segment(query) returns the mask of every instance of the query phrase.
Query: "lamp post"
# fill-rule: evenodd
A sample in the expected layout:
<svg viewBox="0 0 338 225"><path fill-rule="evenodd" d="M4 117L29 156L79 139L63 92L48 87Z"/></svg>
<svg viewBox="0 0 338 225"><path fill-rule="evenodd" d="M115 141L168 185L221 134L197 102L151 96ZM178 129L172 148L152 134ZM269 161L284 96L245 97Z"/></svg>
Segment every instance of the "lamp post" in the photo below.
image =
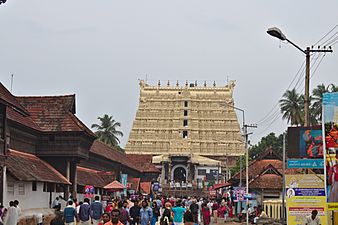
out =
<svg viewBox="0 0 338 225"><path fill-rule="evenodd" d="M305 87L304 108L304 117L305 115L304 121L304 125L306 126L310 126L309 106L310 104L309 93L310 73L310 53L319 52L334 52L330 49L310 49L310 47L308 47L304 50L300 47L288 39L282 32L279 28L273 27L274 28L269 28L267 31L268 34L279 39L283 41L286 41L305 54L306 58L306 64L305 83Z"/></svg>
<svg viewBox="0 0 338 225"><path fill-rule="evenodd" d="M254 125L249 125L245 124L245 111L232 105L230 105L226 103L226 106L228 106L232 108L241 112L242 112L243 117L242 122L243 135L245 138L245 145L246 163L246 189L245 193L247 197L246 200L246 207L248 211L249 199L248 201L249 191L249 181L248 164L249 160L248 143L248 136L252 133L248 133L247 130L248 127L252 128L256 128L258 126ZM242 185L242 160L240 160L240 188ZM249 216L247 212L246 214L246 224L248 225L249 223Z"/></svg>

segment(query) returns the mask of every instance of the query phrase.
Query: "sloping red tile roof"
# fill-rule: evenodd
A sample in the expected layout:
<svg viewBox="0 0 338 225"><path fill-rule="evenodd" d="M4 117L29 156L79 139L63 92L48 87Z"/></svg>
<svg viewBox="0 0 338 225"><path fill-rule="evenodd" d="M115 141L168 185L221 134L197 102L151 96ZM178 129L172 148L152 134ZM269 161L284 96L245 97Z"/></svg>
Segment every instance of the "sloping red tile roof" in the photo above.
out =
<svg viewBox="0 0 338 225"><path fill-rule="evenodd" d="M263 172L270 164L274 166L278 171L283 169L282 161L277 159L263 159L261 160L256 160L249 164L249 171L248 169L249 175L249 179L251 179L257 176ZM240 173L238 172L231 178L234 179L240 179ZM242 171L242 178L244 179L246 173L246 169L244 168Z"/></svg>
<svg viewBox="0 0 338 225"><path fill-rule="evenodd" d="M29 114L25 108L23 107L22 106L17 100L4 86L0 81L0 100L4 101L6 104L14 108L22 113L22 114L27 115Z"/></svg>
<svg viewBox="0 0 338 225"><path fill-rule="evenodd" d="M19 113L11 108L7 108L7 118L12 121L19 123L27 127L33 128L33 129L41 131L41 128L36 124L34 122L30 116L25 116Z"/></svg>
<svg viewBox="0 0 338 225"><path fill-rule="evenodd" d="M65 177L49 164L34 155L17 151L10 149L5 163L10 174L11 174L17 179L21 181L36 181L56 183L71 184Z"/></svg>
<svg viewBox="0 0 338 225"><path fill-rule="evenodd" d="M131 154L127 154L128 159L131 161L145 173L160 173L160 171L152 162L152 155L143 155Z"/></svg>
<svg viewBox="0 0 338 225"><path fill-rule="evenodd" d="M90 185L96 187L102 188L109 183L112 182L115 176L110 173L108 173L101 171L96 170L83 167L79 166L77 166L77 182L78 184L83 186Z"/></svg>
<svg viewBox="0 0 338 225"><path fill-rule="evenodd" d="M123 189L127 188L118 181L116 180L104 186L105 189Z"/></svg>
<svg viewBox="0 0 338 225"><path fill-rule="evenodd" d="M92 136L96 135L80 121L75 115L75 95L52 96L48 96L16 97L16 98L21 104L30 114L33 121L44 131L82 131Z"/></svg>
<svg viewBox="0 0 338 225"><path fill-rule="evenodd" d="M101 156L113 161L121 164L137 171L141 172L140 168L127 158L126 154L121 152L120 151L113 148L98 140L95 140L92 146L91 147L90 152L94 153Z"/></svg>
<svg viewBox="0 0 338 225"><path fill-rule="evenodd" d="M250 190L251 188L256 189L282 189L282 177L276 174L264 174L260 176L250 182L249 184Z"/></svg>
<svg viewBox="0 0 338 225"><path fill-rule="evenodd" d="M147 194L150 194L151 192L151 182L141 182L140 185L141 192L142 191Z"/></svg>

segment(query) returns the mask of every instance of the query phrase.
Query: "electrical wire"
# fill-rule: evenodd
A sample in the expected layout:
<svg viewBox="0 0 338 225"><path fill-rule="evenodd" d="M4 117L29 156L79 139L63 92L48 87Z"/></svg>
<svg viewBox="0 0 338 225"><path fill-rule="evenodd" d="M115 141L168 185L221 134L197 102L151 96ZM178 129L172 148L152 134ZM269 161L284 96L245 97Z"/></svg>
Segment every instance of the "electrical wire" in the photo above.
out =
<svg viewBox="0 0 338 225"><path fill-rule="evenodd" d="M336 38L335 37L338 33L338 31L336 32L329 38L324 42L320 45L324 46L328 44L327 43L331 41L332 38Z"/></svg>
<svg viewBox="0 0 338 225"><path fill-rule="evenodd" d="M313 45L316 45L326 37L333 31L338 27L338 24L336 25L326 34L319 40Z"/></svg>
<svg viewBox="0 0 338 225"><path fill-rule="evenodd" d="M256 124L262 124L266 122L267 120L269 121L272 116L273 118L275 113L272 112L276 111L276 106L278 111L279 111L279 108L277 107L279 104L279 102L277 102L272 108L263 118L256 122ZM297 81L298 83L300 78L302 74L303 73L299 73L304 70L305 66L305 60L304 60L294 77L289 85L286 90L288 90L292 85L297 78L298 76L298 81Z"/></svg>
<svg viewBox="0 0 338 225"><path fill-rule="evenodd" d="M336 37L326 44L327 45L329 46L334 42L338 40L338 36Z"/></svg>

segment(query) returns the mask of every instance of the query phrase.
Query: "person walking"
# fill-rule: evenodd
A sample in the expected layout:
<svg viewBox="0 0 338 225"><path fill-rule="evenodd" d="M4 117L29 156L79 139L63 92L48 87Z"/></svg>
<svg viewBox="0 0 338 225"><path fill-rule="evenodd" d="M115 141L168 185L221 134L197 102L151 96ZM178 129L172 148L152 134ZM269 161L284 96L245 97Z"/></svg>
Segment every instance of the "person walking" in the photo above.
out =
<svg viewBox="0 0 338 225"><path fill-rule="evenodd" d="M172 208L172 212L174 213L174 224L177 225L183 225L183 216L186 210L184 207L183 208L180 201L177 201L176 206Z"/></svg>
<svg viewBox="0 0 338 225"><path fill-rule="evenodd" d="M76 210L73 206L73 202L74 201L70 200L69 199L68 204L64 210L64 218L66 225L75 225L75 219L78 220L78 216L77 215Z"/></svg>
<svg viewBox="0 0 338 225"><path fill-rule="evenodd" d="M131 221L131 225L134 225L139 224L140 210L141 209L139 205L138 200L135 200L134 203L135 204L131 207L129 212L130 212Z"/></svg>
<svg viewBox="0 0 338 225"><path fill-rule="evenodd" d="M206 203L203 203L202 206L202 211L201 209L203 220L204 225L209 225L210 223L210 218L211 216L210 209L208 208Z"/></svg>
<svg viewBox="0 0 338 225"><path fill-rule="evenodd" d="M160 225L171 225L173 221L172 215L171 206L170 202L167 202L163 205L165 205L165 208L162 214L160 221Z"/></svg>
<svg viewBox="0 0 338 225"><path fill-rule="evenodd" d="M194 199L193 198L192 203L190 206L190 210L193 215L194 221L196 223L198 223L198 215L199 207L197 203L197 201L198 200Z"/></svg>
<svg viewBox="0 0 338 225"><path fill-rule="evenodd" d="M93 203L91 204L90 209L90 215L92 219L93 225L98 225L98 224L103 213L103 208L102 204L99 200L99 196L95 196L95 199Z"/></svg>
<svg viewBox="0 0 338 225"><path fill-rule="evenodd" d="M120 212L119 217L119 221L125 225L128 225L126 224L130 221L129 217L129 214L127 210L126 208L125 210L124 206L123 208L124 204L122 201L119 201L118 206L118 208Z"/></svg>
<svg viewBox="0 0 338 225"><path fill-rule="evenodd" d="M160 215L160 211L156 200L154 200L152 206L152 210L153 214L151 222L151 225L155 225L158 220L158 218Z"/></svg>
<svg viewBox="0 0 338 225"><path fill-rule="evenodd" d="M140 210L140 225L149 225L151 220L153 216L153 214L152 210L148 205L147 201L145 200L143 200L142 203L142 208Z"/></svg>
<svg viewBox="0 0 338 225"><path fill-rule="evenodd" d="M84 204L80 205L79 212L78 217L79 215L80 225L90 225L90 214L91 210L90 208L89 199L87 198L85 198L83 203Z"/></svg>

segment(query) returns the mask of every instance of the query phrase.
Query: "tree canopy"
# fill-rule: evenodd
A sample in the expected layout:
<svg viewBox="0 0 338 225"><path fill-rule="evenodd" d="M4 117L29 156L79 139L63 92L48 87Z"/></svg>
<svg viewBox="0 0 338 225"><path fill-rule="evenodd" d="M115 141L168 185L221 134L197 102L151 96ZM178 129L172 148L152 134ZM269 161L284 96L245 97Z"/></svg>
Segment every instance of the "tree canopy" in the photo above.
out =
<svg viewBox="0 0 338 225"><path fill-rule="evenodd" d="M95 135L96 134L99 140L105 143L110 146L115 147L119 147L119 145L120 141L118 137L122 137L123 135L122 131L117 130L119 126L120 127L121 127L121 123L114 120L112 116L108 116L106 113L103 117L97 117L100 122L99 124L92 124L92 128L96 129Z"/></svg>

